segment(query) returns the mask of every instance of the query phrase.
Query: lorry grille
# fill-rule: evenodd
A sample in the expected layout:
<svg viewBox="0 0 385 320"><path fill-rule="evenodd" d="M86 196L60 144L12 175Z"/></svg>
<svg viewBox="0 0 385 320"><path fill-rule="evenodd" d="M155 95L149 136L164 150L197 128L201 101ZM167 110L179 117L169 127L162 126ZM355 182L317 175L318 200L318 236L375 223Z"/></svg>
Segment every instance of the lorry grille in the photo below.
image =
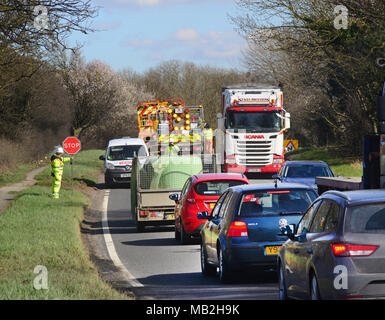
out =
<svg viewBox="0 0 385 320"><path fill-rule="evenodd" d="M237 141L236 146L237 161L239 165L250 167L261 167L272 164L273 155L272 154L272 141Z"/></svg>

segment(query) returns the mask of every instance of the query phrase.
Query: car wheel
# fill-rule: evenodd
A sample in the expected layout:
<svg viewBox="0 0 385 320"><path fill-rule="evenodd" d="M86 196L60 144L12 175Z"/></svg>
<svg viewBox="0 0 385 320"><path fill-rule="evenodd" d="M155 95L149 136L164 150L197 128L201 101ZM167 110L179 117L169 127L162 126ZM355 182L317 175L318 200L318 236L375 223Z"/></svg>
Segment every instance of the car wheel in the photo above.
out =
<svg viewBox="0 0 385 320"><path fill-rule="evenodd" d="M180 230L179 232L175 223L175 240L179 240L177 241L181 240L181 235Z"/></svg>
<svg viewBox="0 0 385 320"><path fill-rule="evenodd" d="M282 264L283 263L280 263L278 275L279 279L279 299L282 300L287 300L288 298L287 293L287 289L284 274L284 268Z"/></svg>
<svg viewBox="0 0 385 320"><path fill-rule="evenodd" d="M313 273L310 279L310 296L311 300L321 300L321 297L319 291L318 282L316 277Z"/></svg>
<svg viewBox="0 0 385 320"><path fill-rule="evenodd" d="M203 275L207 276L211 276L216 275L217 269L216 267L212 265L207 262L207 258L204 250L204 246L202 244L201 246L200 254L201 256L201 270Z"/></svg>
<svg viewBox="0 0 385 320"><path fill-rule="evenodd" d="M227 262L225 261L222 249L221 247L219 250L219 277L221 282L223 283L227 283L231 282L232 278L232 274L230 270L229 269Z"/></svg>
<svg viewBox="0 0 385 320"><path fill-rule="evenodd" d="M181 244L184 245L189 243L190 242L190 238L188 234L185 233L187 232L185 232L182 220L180 220L180 236Z"/></svg>

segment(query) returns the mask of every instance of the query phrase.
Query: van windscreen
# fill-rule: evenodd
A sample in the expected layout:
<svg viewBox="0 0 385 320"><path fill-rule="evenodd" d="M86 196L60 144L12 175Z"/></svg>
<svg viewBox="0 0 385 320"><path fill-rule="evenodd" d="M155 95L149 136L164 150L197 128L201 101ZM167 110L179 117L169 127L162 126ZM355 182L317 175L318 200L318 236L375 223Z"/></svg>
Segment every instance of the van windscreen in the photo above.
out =
<svg viewBox="0 0 385 320"><path fill-rule="evenodd" d="M109 147L108 151L107 160L114 161L128 160L134 158L134 153L138 156L146 156L146 151L144 146L140 145L126 145L122 146L115 146Z"/></svg>

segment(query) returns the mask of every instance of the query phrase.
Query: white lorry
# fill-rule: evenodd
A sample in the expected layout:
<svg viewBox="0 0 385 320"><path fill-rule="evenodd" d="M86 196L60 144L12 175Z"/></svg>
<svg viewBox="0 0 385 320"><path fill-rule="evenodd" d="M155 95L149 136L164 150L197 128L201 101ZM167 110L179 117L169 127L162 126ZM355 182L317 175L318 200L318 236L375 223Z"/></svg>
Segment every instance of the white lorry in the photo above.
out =
<svg viewBox="0 0 385 320"><path fill-rule="evenodd" d="M219 140L216 136L216 152L221 155L222 171L227 172L252 173L274 173L278 172L284 162L284 132L290 128L290 114L283 109L283 93L281 87L269 85L247 84L240 84L222 88L222 113L218 115L218 128L224 133Z"/></svg>

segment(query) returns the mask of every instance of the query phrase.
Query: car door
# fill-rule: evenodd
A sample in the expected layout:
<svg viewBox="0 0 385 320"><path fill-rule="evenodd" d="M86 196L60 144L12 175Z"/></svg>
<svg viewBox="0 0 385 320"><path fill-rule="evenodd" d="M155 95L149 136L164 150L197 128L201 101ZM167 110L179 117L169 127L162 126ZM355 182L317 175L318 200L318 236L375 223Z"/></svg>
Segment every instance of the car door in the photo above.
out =
<svg viewBox="0 0 385 320"><path fill-rule="evenodd" d="M304 236L299 242L298 249L296 253L298 261L297 277L297 281L301 294L305 298L307 298L309 287L309 281L308 277L309 273L309 265L313 257L314 251L318 251L317 243L316 239L320 237L322 234L327 215L330 209L331 202L327 200L322 200L315 214L308 232Z"/></svg>
<svg viewBox="0 0 385 320"><path fill-rule="evenodd" d="M220 208L215 217L214 215L212 220L211 237L211 246L213 254L213 261L217 264L218 264L218 260L217 243L221 230L223 227L224 220L224 216L229 205L232 193L231 191L227 191L226 195Z"/></svg>
<svg viewBox="0 0 385 320"><path fill-rule="evenodd" d="M330 254L330 243L336 239L336 233L341 217L341 206L333 200L325 199L321 204L314 218L308 234L306 236L306 241L303 245L304 249L301 253L303 254L302 259L305 265L303 274L303 282L304 290L309 289L310 280L307 276L309 275L309 268L312 267L316 274L318 282L321 278L323 279L330 276L333 272L334 263L331 255Z"/></svg>
<svg viewBox="0 0 385 320"><path fill-rule="evenodd" d="M299 274L301 271L303 261L300 260L300 253L303 248L304 239L306 239L306 234L309 232L311 224L319 206L322 201L317 201L311 205L303 216L298 225L296 232L295 239L293 240L288 240L285 244L285 254L283 264L288 294L293 296L304 297L305 293L303 291L301 276Z"/></svg>
<svg viewBox="0 0 385 320"><path fill-rule="evenodd" d="M182 214L183 209L185 204L186 199L186 195L187 195L190 189L192 183L190 177L186 182L182 189L181 194L180 192L179 200L176 204L175 209L175 218L176 224L178 227L178 231L180 231L180 218Z"/></svg>
<svg viewBox="0 0 385 320"><path fill-rule="evenodd" d="M216 263L217 259L216 252L216 248L213 248L211 238L212 240L212 233L214 225L215 224L213 220L218 214L225 198L227 196L227 192L225 192L225 193L221 195L211 213L210 219L206 222L202 230L202 246L204 246L204 250L206 251L207 257L208 262L212 263Z"/></svg>

